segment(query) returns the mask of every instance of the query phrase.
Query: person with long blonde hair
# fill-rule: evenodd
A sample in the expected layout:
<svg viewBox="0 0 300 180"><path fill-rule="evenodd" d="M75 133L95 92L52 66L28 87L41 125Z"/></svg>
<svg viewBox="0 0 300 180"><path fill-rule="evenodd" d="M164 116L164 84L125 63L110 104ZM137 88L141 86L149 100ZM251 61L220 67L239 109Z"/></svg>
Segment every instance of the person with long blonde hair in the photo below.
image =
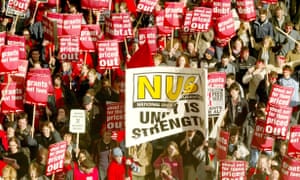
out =
<svg viewBox="0 0 300 180"><path fill-rule="evenodd" d="M172 172L172 176L178 180L182 180L184 179L183 166L183 162L182 157L180 153L179 148L176 142L172 141L170 141L166 149L162 152L154 162L153 165L156 170L159 170L162 165L164 164L168 164L171 168Z"/></svg>
<svg viewBox="0 0 300 180"><path fill-rule="evenodd" d="M3 180L17 180L17 173L16 169L9 165L7 165L3 168L2 172L2 176Z"/></svg>

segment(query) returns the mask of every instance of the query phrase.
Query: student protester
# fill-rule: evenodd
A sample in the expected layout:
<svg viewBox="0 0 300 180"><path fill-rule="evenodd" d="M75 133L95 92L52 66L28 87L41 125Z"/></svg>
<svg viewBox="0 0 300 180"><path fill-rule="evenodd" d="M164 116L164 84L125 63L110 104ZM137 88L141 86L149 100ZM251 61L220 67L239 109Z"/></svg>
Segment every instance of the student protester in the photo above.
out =
<svg viewBox="0 0 300 180"><path fill-rule="evenodd" d="M172 176L179 180L183 180L184 179L183 164L183 159L180 153L177 143L173 141L171 141L166 148L153 163L153 167L157 170L159 170L160 166L165 163L170 165L172 170Z"/></svg>
<svg viewBox="0 0 300 180"><path fill-rule="evenodd" d="M135 145L129 148L128 150L128 154L132 159L135 164L138 164L137 170L136 171L132 171L132 180L151 180L151 175L153 171L152 164L151 162L152 158L153 151L152 144L149 142L145 142L147 143L142 143L138 145Z"/></svg>
<svg viewBox="0 0 300 180"><path fill-rule="evenodd" d="M248 103L246 99L240 97L240 88L238 85L238 84L233 83L230 87L229 91L231 96L230 97L229 101L227 102L226 106L228 109L227 116L226 114L225 121L225 126L226 128L230 128L231 126L236 125L239 127L241 127L245 121L247 115L249 111L249 108Z"/></svg>
<svg viewBox="0 0 300 180"><path fill-rule="evenodd" d="M274 37L274 31L272 23L270 22L269 21L267 16L268 14L267 10L262 8L262 9L259 10L259 15L258 19L254 21L252 28L253 28L253 35L257 43L261 42L265 36L269 36Z"/></svg>
<svg viewBox="0 0 300 180"><path fill-rule="evenodd" d="M201 58L198 64L198 68L207 68L208 72L214 71L215 69L215 64L219 61L214 57L215 53L215 49L212 47L208 47L210 48L207 48L204 54L203 58Z"/></svg>
<svg viewBox="0 0 300 180"><path fill-rule="evenodd" d="M127 167L131 165L132 161L123 156L123 154L122 150L118 147L117 147L112 150L112 152L113 158L108 167L107 174L107 180L128 180L132 180L132 173L131 168Z"/></svg>
<svg viewBox="0 0 300 180"><path fill-rule="evenodd" d="M227 74L231 73L236 74L236 68L230 61L230 55L226 53L223 53L221 57L221 62L216 63L215 65L216 71L221 72L225 72Z"/></svg>
<svg viewBox="0 0 300 180"><path fill-rule="evenodd" d="M255 66L250 67L244 76L243 77L242 82L245 84L249 84L249 91L247 96L249 104L249 110L252 111L255 109L255 104L257 103L256 90L260 82L261 81L263 80L266 74L264 60L258 59L256 62Z"/></svg>
<svg viewBox="0 0 300 180"><path fill-rule="evenodd" d="M111 131L109 130L104 126L101 131L101 137L98 139L93 143L92 152L93 161L95 162L98 167L100 176L99 177L100 180L105 180L107 177L107 169L112 158L112 152L113 148L117 147L117 142L111 138Z"/></svg>
<svg viewBox="0 0 300 180"><path fill-rule="evenodd" d="M28 158L25 154L25 153L21 151L21 147L20 142L17 138L12 138L10 139L9 140L9 151L7 156L5 156L4 161L8 163L10 165L17 170L17 175L18 179L20 179L24 177L27 174L29 166L29 162Z"/></svg>
<svg viewBox="0 0 300 180"><path fill-rule="evenodd" d="M267 104L269 99L269 96L271 92L273 85L278 84L277 79L278 81L278 73L274 71L271 71L259 84L257 88L256 93L258 98L258 102L263 102L261 103Z"/></svg>
<svg viewBox="0 0 300 180"><path fill-rule="evenodd" d="M204 136L202 132L198 132L195 130L189 130L182 134L181 138L180 136L179 146L180 152L183 157L183 165L184 175L184 179L195 180L197 177L196 173L196 169L198 164L198 160L196 158L193 154L193 153L196 149L197 148L203 144L204 140Z"/></svg>

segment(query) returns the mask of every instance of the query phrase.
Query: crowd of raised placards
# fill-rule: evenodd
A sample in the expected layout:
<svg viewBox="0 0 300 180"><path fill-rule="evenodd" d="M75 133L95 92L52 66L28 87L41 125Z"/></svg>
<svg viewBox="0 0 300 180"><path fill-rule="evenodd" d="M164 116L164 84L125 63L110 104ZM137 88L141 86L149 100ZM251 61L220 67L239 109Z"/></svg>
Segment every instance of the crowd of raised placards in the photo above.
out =
<svg viewBox="0 0 300 180"><path fill-rule="evenodd" d="M0 179L24 179L149 180L182 180L247 179L295 180L300 178L300 128L299 124L300 34L300 0L184 0L174 1L138 0L1 0L0 43L1 110L0 117ZM194 79L197 68L206 75L203 86ZM126 75L126 69L139 68ZM199 91L207 93L203 95L191 94ZM208 106L197 105L197 99ZM178 117L184 111L191 114ZM136 107L137 117L129 115L134 112ZM184 101L184 106L180 105L179 101ZM138 122L146 126L140 128ZM173 113L166 111L175 108ZM159 89L165 83L166 87ZM147 67L145 71L139 69Z"/></svg>

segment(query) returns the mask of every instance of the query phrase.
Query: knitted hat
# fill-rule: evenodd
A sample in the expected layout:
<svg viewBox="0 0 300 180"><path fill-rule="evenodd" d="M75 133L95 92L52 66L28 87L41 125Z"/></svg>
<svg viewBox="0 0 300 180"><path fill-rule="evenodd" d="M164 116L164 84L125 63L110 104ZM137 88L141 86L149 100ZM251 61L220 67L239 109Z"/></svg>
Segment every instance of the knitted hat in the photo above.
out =
<svg viewBox="0 0 300 180"><path fill-rule="evenodd" d="M119 147L117 147L113 149L113 156L118 157L123 156L123 152L122 151Z"/></svg>
<svg viewBox="0 0 300 180"><path fill-rule="evenodd" d="M211 55L212 56L214 56L215 52L215 49L212 47L210 47L206 49L205 53L207 53Z"/></svg>

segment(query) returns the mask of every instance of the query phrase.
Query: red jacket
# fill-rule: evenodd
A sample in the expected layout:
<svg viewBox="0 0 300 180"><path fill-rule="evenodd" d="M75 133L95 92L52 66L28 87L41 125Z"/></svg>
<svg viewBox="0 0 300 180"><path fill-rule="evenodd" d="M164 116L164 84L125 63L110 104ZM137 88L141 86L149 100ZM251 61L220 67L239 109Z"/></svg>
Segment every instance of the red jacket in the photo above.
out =
<svg viewBox="0 0 300 180"><path fill-rule="evenodd" d="M125 179L126 171L126 167L125 163L126 159L124 158L123 157L122 162L120 165L116 160L113 159L109 165L108 168L107 172L107 176L108 180L123 180ZM131 171L129 166L128 174L130 177L131 180L132 178L132 176Z"/></svg>

